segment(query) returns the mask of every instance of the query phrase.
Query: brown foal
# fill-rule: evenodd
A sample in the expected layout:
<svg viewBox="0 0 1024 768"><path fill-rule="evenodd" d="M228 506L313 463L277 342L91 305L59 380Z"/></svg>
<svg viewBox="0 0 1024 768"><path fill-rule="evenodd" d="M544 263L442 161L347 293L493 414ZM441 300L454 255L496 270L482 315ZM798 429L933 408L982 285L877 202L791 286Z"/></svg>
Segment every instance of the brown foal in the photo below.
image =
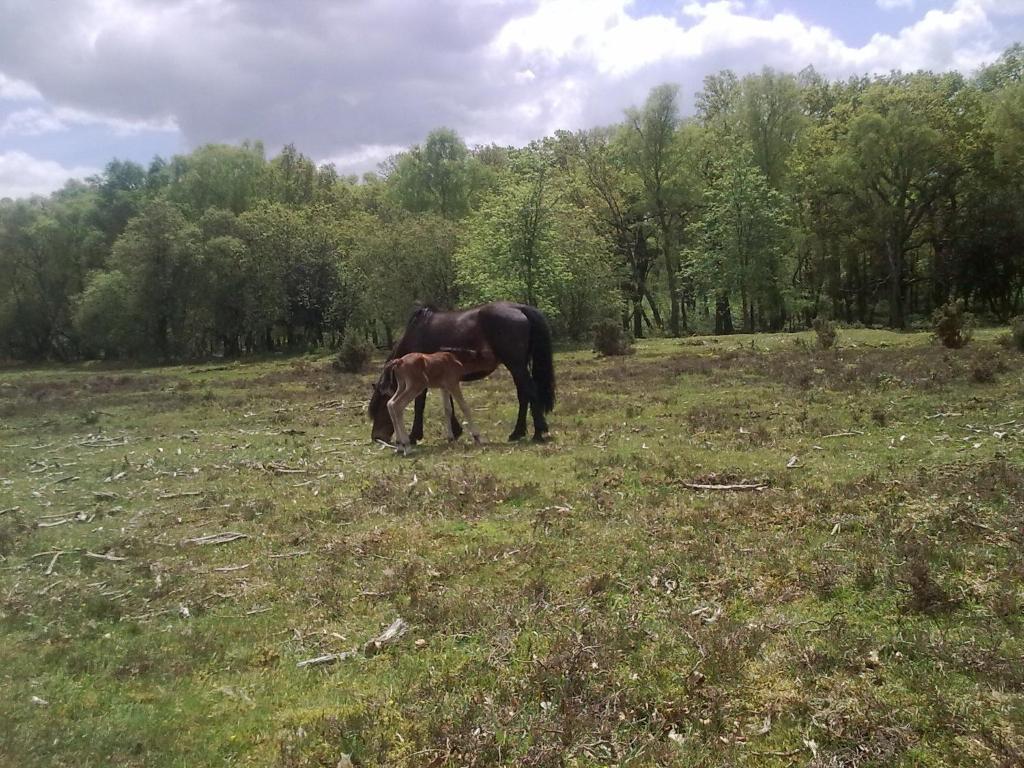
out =
<svg viewBox="0 0 1024 768"><path fill-rule="evenodd" d="M449 440L455 439L452 427L452 400L456 401L465 416L474 441L480 444L481 436L473 421L471 412L461 392L460 383L463 378L475 374L487 375L497 367L497 359L489 349L483 352L468 350L448 350L432 353L410 353L389 362L384 369L393 372L396 382L396 391L387 403L387 409L391 417L399 450L407 455L410 447L410 437L405 428L403 414L406 407L428 388L442 390L445 413L445 429Z"/></svg>

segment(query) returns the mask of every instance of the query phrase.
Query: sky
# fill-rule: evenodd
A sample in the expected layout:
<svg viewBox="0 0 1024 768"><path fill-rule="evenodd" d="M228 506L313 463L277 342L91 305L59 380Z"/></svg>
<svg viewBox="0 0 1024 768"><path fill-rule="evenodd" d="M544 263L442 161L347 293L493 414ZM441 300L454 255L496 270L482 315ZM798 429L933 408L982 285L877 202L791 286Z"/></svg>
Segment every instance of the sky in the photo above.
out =
<svg viewBox="0 0 1024 768"><path fill-rule="evenodd" d="M207 143L261 140L272 155L288 142L319 162L333 162L341 173L360 173L424 138L434 127L452 127L470 144L521 144L559 130L615 123L628 107L641 104L652 86L665 82L678 83L685 112L706 75L729 68L741 75L767 66L795 73L809 64L828 77L917 69L974 71L1024 36L1024 0L422 0L0 0L0 198L49 193L67 180L97 173L113 158L148 164L156 154L166 158Z"/></svg>

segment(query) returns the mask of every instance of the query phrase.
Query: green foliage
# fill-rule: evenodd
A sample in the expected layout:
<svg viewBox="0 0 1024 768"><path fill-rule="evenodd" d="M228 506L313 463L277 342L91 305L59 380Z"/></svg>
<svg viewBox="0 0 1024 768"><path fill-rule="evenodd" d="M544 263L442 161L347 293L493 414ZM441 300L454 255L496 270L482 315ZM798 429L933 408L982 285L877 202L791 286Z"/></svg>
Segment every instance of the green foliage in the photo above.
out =
<svg viewBox="0 0 1024 768"><path fill-rule="evenodd" d="M963 299L957 299L946 303L935 310L932 316L932 321L934 337L945 347L956 349L964 347L970 341L973 316L965 310L965 304Z"/></svg>
<svg viewBox="0 0 1024 768"><path fill-rule="evenodd" d="M133 284L129 277L119 270L94 272L88 282L85 289L76 302L74 314L74 328L80 339L83 351L90 356L113 358L143 353L146 341L143 332L143 320L139 314L141 306Z"/></svg>
<svg viewBox="0 0 1024 768"><path fill-rule="evenodd" d="M440 128L363 179L341 178L332 165L318 166L291 144L269 158L260 143L208 146L145 166L115 158L95 178L70 182L46 199L0 202L0 358L71 358L101 354L162 359L332 347L352 328L382 344L392 343L416 301L448 308L496 298L536 303L549 314L555 336L582 342L600 319L625 316L636 338L713 325L716 333L804 328L822 314L845 324L905 326L956 296L965 296L971 310L1004 323L1024 310L1024 93L1021 45L969 79L957 73L899 73L831 82L809 67L795 75L767 69L741 78L728 70L708 77L696 99L696 119L681 118L676 85L659 85L616 125L550 137L521 149L491 145L471 148L452 130ZM118 307L120 321L104 319L110 307Z"/></svg>
<svg viewBox="0 0 1024 768"><path fill-rule="evenodd" d="M183 353L188 347L185 326L188 312L194 300L199 254L199 232L173 203L157 198L145 206L137 217L131 220L113 246L109 265L112 271L121 273L129 288L128 295L132 303L130 313L138 322L138 331L145 344L139 350L143 355L164 358Z"/></svg>
<svg viewBox="0 0 1024 768"><path fill-rule="evenodd" d="M477 170L477 163L460 137L450 129L443 128L431 132L423 146L415 146L392 160L392 167L388 175L388 186L395 202L409 211L435 213L445 218L456 219L467 214L476 191L474 182L487 176Z"/></svg>
<svg viewBox="0 0 1024 768"><path fill-rule="evenodd" d="M377 217L365 214L352 217L346 227L354 267L361 279L360 319L381 326L389 336L404 327L410 308L418 304L426 304L442 308L454 308L459 302L455 261L458 229L454 222L432 213L411 213L389 207Z"/></svg>
<svg viewBox="0 0 1024 768"><path fill-rule="evenodd" d="M749 147L738 144L724 150L716 162L715 175L706 192L704 214L689 227L691 246L686 252L685 274L699 290L723 299L726 307L738 298L742 326L749 332L765 328L774 329L781 327L787 305L788 235L784 200L779 192L772 189L761 171L753 165Z"/></svg>
<svg viewBox="0 0 1024 768"><path fill-rule="evenodd" d="M481 207L467 222L465 240L455 257L463 295L470 303L497 300L514 300L537 306L547 313L555 326L571 337L579 339L597 318L618 307L614 292L615 279L605 243L594 234L586 213L573 206L548 160L539 148L523 151L496 191L482 202Z"/></svg>

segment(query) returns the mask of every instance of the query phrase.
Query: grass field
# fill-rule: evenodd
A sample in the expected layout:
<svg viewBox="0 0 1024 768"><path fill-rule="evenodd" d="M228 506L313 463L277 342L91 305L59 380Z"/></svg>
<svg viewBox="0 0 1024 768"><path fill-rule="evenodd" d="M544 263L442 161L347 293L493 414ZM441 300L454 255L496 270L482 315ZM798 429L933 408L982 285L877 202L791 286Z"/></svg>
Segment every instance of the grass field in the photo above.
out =
<svg viewBox="0 0 1024 768"><path fill-rule="evenodd" d="M631 358L595 359L590 352L561 353L556 359L559 393L549 444L507 444L515 400L507 373L464 388L489 445L445 444L436 397L428 407L428 440L405 460L370 444L364 409L372 377L335 374L321 357L124 371L87 366L0 372L0 764L7 766L402 766L491 765L556 766L1019 765L1024 744L1024 358L982 333L963 351L941 350L924 335L845 330L836 351L816 351L808 334L645 341ZM409 632L372 655L361 647L400 616ZM298 667L301 660L356 649L332 664ZM692 485L762 484L761 490L701 490ZM223 533L243 534L228 542L200 538Z"/></svg>

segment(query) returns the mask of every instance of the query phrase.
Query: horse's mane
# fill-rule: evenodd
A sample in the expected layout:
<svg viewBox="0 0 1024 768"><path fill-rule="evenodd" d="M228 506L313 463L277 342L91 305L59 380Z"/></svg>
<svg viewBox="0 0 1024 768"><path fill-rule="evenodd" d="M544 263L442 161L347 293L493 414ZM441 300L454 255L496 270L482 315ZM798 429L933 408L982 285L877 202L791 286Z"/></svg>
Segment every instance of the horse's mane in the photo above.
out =
<svg viewBox="0 0 1024 768"><path fill-rule="evenodd" d="M438 311L438 308L431 304L417 304L409 316L406 326L407 331L419 323L425 320Z"/></svg>

